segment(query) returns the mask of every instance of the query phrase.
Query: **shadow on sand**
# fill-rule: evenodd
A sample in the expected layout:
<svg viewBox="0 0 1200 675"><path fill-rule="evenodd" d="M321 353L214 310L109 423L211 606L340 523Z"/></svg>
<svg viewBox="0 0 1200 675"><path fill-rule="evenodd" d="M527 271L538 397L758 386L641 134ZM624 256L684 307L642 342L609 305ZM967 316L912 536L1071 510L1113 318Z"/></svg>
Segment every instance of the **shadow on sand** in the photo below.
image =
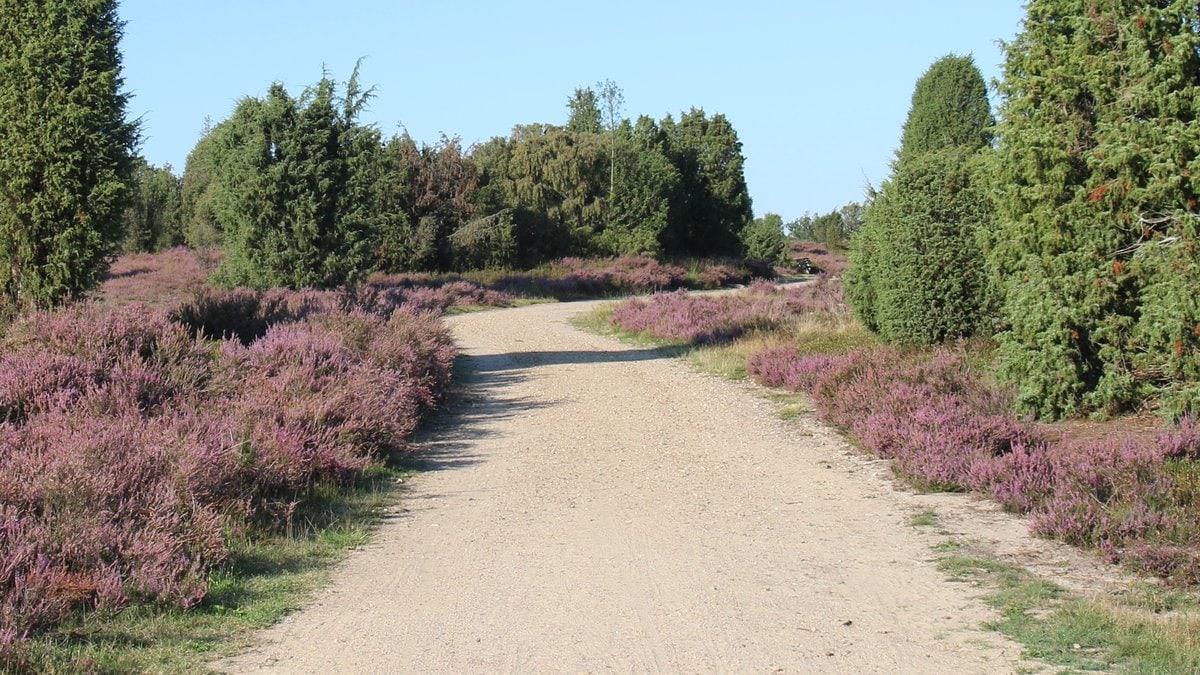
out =
<svg viewBox="0 0 1200 675"><path fill-rule="evenodd" d="M630 363L675 357L679 351L668 348L648 348L631 350L597 351L533 351L486 355L461 355L455 365L455 387L447 403L418 435L413 445L414 453L398 461L399 466L418 471L437 471L470 466L483 460L474 452L475 442L495 433L490 422L517 416L554 406L557 402L512 395L512 385L528 380L539 367L576 364L607 364Z"/></svg>

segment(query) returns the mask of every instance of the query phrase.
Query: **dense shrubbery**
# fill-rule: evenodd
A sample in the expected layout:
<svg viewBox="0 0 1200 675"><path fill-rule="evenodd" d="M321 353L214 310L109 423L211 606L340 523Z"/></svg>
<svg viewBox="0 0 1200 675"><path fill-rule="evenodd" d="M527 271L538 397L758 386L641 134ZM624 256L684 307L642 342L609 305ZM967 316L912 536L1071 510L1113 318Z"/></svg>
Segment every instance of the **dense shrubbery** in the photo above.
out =
<svg viewBox="0 0 1200 675"><path fill-rule="evenodd" d="M1197 200L1200 196L1200 136L1195 103L1200 91L1200 5L1182 2L1101 3L1090 7L1062 0L1030 1L1023 31L1008 45L992 180L997 191L997 220L990 258L1008 326L999 336L1004 376L1016 384L1022 409L1049 418L1099 411L1109 413L1163 400L1172 414L1198 411L1197 384L1200 379L1200 312L1197 305Z"/></svg>
<svg viewBox="0 0 1200 675"><path fill-rule="evenodd" d="M1183 584L1200 583L1200 494L1193 460L1200 456L1200 432L1190 419L1164 431L1157 440L1131 436L1056 440L1013 415L1011 398L997 391L970 368L961 353L946 349L929 354L884 349L857 351L844 356L802 355L786 347L760 352L750 359L746 370L763 384L810 392L819 415L853 435L868 451L893 460L894 469L919 485L929 488L983 492L1014 512L1029 514L1032 531L1079 545L1099 548L1112 558Z"/></svg>
<svg viewBox="0 0 1200 675"><path fill-rule="evenodd" d="M809 284L788 288L780 288L769 282L757 282L741 293L730 295L690 295L683 292L656 294L644 299L637 298L626 301L613 312L611 322L622 330L648 334L658 338L695 344L727 341L752 330L776 328L791 321L799 314L840 310L843 306L839 285L823 278Z"/></svg>
<svg viewBox="0 0 1200 675"><path fill-rule="evenodd" d="M282 526L308 488L325 481L351 482L369 462L402 450L420 419L438 402L448 384L454 351L448 333L434 313L403 306L386 311L380 296L370 308L358 307L348 294L235 291L207 294L177 311L175 321L166 312L132 304L113 309L84 304L54 313L36 313L11 326L0 347L0 547L6 553L0 571L0 663L25 637L84 610L115 610L135 600L189 606L205 597L206 573L225 558L227 537L254 528Z"/></svg>
<svg viewBox="0 0 1200 675"><path fill-rule="evenodd" d="M420 145L406 134L383 140L378 131L355 120L367 98L353 75L339 99L334 82L326 76L300 97L292 97L280 84L273 85L265 98L243 98L231 118L207 130L190 155L183 179L181 200L187 240L194 245L225 244L220 278L228 285L318 287L359 280L372 271L389 273L536 266L564 256L741 255L741 233L752 217L738 136L726 117L696 110L657 121L643 115L635 121L614 118L606 130L586 124L516 126L511 136L465 149L456 138L444 138L435 145Z"/></svg>

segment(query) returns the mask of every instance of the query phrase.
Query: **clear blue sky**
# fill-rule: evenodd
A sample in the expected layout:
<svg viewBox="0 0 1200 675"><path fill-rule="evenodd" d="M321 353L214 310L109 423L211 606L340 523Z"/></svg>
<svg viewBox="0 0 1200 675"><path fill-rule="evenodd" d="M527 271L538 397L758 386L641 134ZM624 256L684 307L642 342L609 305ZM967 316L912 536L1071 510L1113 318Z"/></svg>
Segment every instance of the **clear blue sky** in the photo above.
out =
<svg viewBox="0 0 1200 675"><path fill-rule="evenodd" d="M738 132L746 159L746 175L756 215L776 211L788 221L806 212L825 212L862 197L865 181L877 184L887 176L916 80L935 59L949 53L972 54L987 80L999 76L1002 53L996 40L1010 40L1018 30L1024 12L1020 0L801 1L753 0L672 2L613 0L586 4L557 1L316 0L122 0L119 13L127 23L123 43L126 88L134 95L128 111L143 120L143 154L153 164L171 163L180 173L206 119L225 120L241 97L262 95L277 80L296 93L321 78L323 65L339 82L347 79L358 57L365 57L360 79L378 89L365 120L390 134L404 127L419 141L435 142L440 134L457 135L468 145L508 133L516 123L565 123L565 102L575 88L611 78L624 90L626 116L646 114L659 118L695 107L727 115Z"/></svg>

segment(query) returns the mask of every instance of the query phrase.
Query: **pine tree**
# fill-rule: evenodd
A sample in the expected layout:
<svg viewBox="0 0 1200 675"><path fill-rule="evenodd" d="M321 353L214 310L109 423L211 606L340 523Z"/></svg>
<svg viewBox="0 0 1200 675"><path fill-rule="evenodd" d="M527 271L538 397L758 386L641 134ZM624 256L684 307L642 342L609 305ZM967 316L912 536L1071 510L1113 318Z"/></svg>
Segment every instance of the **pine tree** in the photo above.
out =
<svg viewBox="0 0 1200 675"><path fill-rule="evenodd" d="M1200 7L1190 2L1035 0L1029 3L1022 32L1007 46L995 168L998 221L990 261L1000 287L1008 329L999 336L1004 375L1018 386L1023 408L1048 418L1090 411L1114 411L1140 403L1147 396L1165 394L1176 409L1195 408L1198 344L1196 219L1200 180L1200 131L1196 122L1200 93Z"/></svg>
<svg viewBox="0 0 1200 675"><path fill-rule="evenodd" d="M11 309L24 310L46 307L94 288L121 240L121 220L138 127L124 118L128 96L122 92L121 61L118 46L122 31L115 0L0 0L0 205L0 301Z"/></svg>
<svg viewBox="0 0 1200 675"><path fill-rule="evenodd" d="M863 226L852 241L851 266L845 278L847 296L863 324L891 342L929 344L982 332L989 318L990 292L979 235L988 225L990 204L981 184L978 156L990 140L991 117L983 78L970 57L949 56L936 61L917 82L892 176L881 187L873 203L866 209Z"/></svg>

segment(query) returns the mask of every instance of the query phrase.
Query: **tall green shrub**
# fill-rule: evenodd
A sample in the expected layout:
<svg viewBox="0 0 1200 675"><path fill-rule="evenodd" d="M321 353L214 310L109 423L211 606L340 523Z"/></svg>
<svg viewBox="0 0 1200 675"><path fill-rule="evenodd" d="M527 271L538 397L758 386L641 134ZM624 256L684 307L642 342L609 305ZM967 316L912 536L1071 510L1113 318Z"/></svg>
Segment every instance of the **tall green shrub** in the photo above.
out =
<svg viewBox="0 0 1200 675"><path fill-rule="evenodd" d="M884 226L873 268L876 273L874 330L887 341L914 344L934 344L950 339L978 334L985 326L989 282L982 253L976 239L978 232L989 224L989 197L977 178L979 154L967 146L957 146L915 155L898 163L892 178L882 188L887 197L874 205L869 220Z"/></svg>
<svg viewBox="0 0 1200 675"><path fill-rule="evenodd" d="M121 220L138 128L125 117L128 96L122 92L121 61L118 45L122 30L115 0L0 0L0 303L22 311L51 305L94 288L121 240Z"/></svg>
<svg viewBox="0 0 1200 675"><path fill-rule="evenodd" d="M1023 408L1047 418L1092 411L1115 411L1139 404L1148 396L1166 395L1175 409L1194 408L1200 318L1195 305L1196 272L1195 221L1200 182L1200 135L1195 118L1200 106L1200 6L1186 2L1031 0L1021 32L1006 49L998 148L995 158L997 229L989 259L1000 288L1008 329L1000 335L1003 374L1018 386Z"/></svg>
<svg viewBox="0 0 1200 675"><path fill-rule="evenodd" d="M744 228L741 234L745 253L747 257L772 263L782 263L785 257L786 249L786 238L784 234L782 217L774 213L767 213L762 217L754 220Z"/></svg>
<svg viewBox="0 0 1200 675"><path fill-rule="evenodd" d="M223 144L219 179L224 197L217 206L226 250L217 278L227 285L307 287L327 287L357 280L371 270L381 145L379 131L356 122L370 94L359 89L356 71L347 84L344 98L337 98L335 81L326 76L297 99L290 96L281 84L272 85L265 99L247 98L238 105L227 129L215 137Z"/></svg>
<svg viewBox="0 0 1200 675"><path fill-rule="evenodd" d="M982 186L979 156L990 140L991 117L984 82L971 57L950 56L937 60L917 82L892 176L882 185L872 204L866 210L863 226L852 240L850 266L845 278L847 297L864 324L887 340L900 343L929 344L984 332L989 325L990 291L980 236L990 221L990 203Z"/></svg>

